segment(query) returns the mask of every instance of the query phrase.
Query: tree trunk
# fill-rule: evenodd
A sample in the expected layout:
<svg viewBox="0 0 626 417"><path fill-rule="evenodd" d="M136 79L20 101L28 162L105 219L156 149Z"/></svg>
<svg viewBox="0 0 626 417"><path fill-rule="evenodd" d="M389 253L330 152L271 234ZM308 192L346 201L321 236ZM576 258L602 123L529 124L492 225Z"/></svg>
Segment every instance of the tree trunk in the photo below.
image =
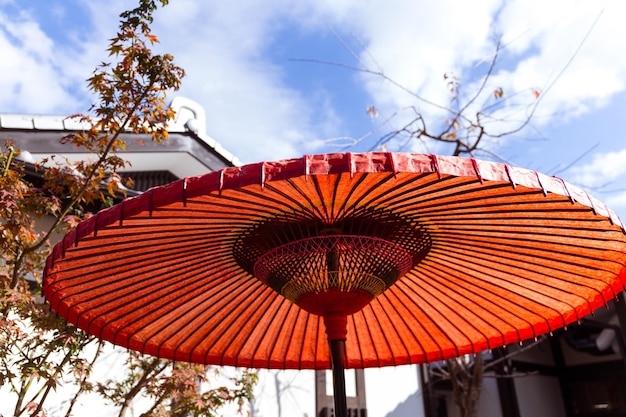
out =
<svg viewBox="0 0 626 417"><path fill-rule="evenodd" d="M458 409L460 417L477 417L477 411L482 387L484 367L484 361L481 354L477 354L472 363L467 363L463 361L463 357L446 361L452 384L453 397Z"/></svg>

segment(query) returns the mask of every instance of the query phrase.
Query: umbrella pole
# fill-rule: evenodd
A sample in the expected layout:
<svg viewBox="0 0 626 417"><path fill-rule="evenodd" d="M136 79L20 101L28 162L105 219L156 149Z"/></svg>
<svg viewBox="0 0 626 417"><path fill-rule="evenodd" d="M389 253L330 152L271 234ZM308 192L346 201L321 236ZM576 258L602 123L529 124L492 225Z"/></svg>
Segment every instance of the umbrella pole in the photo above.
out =
<svg viewBox="0 0 626 417"><path fill-rule="evenodd" d="M324 316L324 320L329 347L333 376L333 391L334 397L335 417L347 417L347 407L345 377L344 370L347 362L346 357L347 317L345 314L330 314Z"/></svg>
<svg viewBox="0 0 626 417"><path fill-rule="evenodd" d="M345 369L345 340L338 339L329 341L331 357L333 378L333 391L334 397L335 417L347 417L347 408L346 389L344 369Z"/></svg>

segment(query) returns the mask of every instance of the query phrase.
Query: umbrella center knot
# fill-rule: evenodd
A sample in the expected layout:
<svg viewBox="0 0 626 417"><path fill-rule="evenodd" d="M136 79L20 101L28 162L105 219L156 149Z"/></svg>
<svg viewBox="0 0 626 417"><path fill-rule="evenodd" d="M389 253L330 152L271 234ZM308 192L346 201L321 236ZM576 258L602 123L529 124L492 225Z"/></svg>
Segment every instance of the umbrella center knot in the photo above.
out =
<svg viewBox="0 0 626 417"><path fill-rule="evenodd" d="M306 238L279 246L263 254L254 265L254 275L259 279L296 304L302 296L311 296L315 294L327 293L332 290L349 293L358 291L369 295L370 299L379 295L412 267L412 258L410 253L398 245L380 238L354 235L326 235Z"/></svg>
<svg viewBox="0 0 626 417"><path fill-rule="evenodd" d="M330 314L349 315L360 310L391 286L425 257L432 247L432 240L426 226L420 221L400 216L382 209L362 210L358 213L354 213L333 221L311 218L310 213L285 213L264 219L240 233L234 245L235 260L246 270L278 293L312 314L326 316Z"/></svg>

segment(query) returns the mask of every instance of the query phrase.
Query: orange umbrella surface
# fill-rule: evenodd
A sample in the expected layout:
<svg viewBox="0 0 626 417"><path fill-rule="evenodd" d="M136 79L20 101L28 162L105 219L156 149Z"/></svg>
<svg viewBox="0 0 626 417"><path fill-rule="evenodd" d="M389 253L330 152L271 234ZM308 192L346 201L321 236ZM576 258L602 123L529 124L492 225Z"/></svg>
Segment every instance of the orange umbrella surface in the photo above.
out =
<svg viewBox="0 0 626 417"><path fill-rule="evenodd" d="M563 180L503 164L456 157L397 153L325 154L230 168L158 187L98 213L67 234L47 260L43 290L53 309L70 322L101 339L154 356L188 362L258 368L326 369L332 366L328 340L344 340L342 365L358 368L430 362L502 346L548 333L578 320L615 298L626 282L626 237L622 221L602 203Z"/></svg>

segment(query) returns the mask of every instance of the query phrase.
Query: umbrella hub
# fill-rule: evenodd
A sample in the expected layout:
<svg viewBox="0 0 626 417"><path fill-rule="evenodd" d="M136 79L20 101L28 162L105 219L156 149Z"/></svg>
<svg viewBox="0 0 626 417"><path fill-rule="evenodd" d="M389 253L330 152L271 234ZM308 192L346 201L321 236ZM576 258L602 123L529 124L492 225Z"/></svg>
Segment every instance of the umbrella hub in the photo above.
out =
<svg viewBox="0 0 626 417"><path fill-rule="evenodd" d="M293 302L311 313L325 316L331 313L350 315L361 309L411 269L413 265L411 253L394 243L375 237L352 235L324 235L302 239L279 246L260 256L254 266L254 275L259 279Z"/></svg>
<svg viewBox="0 0 626 417"><path fill-rule="evenodd" d="M263 219L237 232L238 236L233 245L234 257L240 266L277 292L309 312L321 316L354 314L383 292L422 260L431 249L432 239L427 226L417 219L403 217L384 209L361 209L357 212L345 213L339 218L333 220L316 218L309 211L282 213Z"/></svg>

